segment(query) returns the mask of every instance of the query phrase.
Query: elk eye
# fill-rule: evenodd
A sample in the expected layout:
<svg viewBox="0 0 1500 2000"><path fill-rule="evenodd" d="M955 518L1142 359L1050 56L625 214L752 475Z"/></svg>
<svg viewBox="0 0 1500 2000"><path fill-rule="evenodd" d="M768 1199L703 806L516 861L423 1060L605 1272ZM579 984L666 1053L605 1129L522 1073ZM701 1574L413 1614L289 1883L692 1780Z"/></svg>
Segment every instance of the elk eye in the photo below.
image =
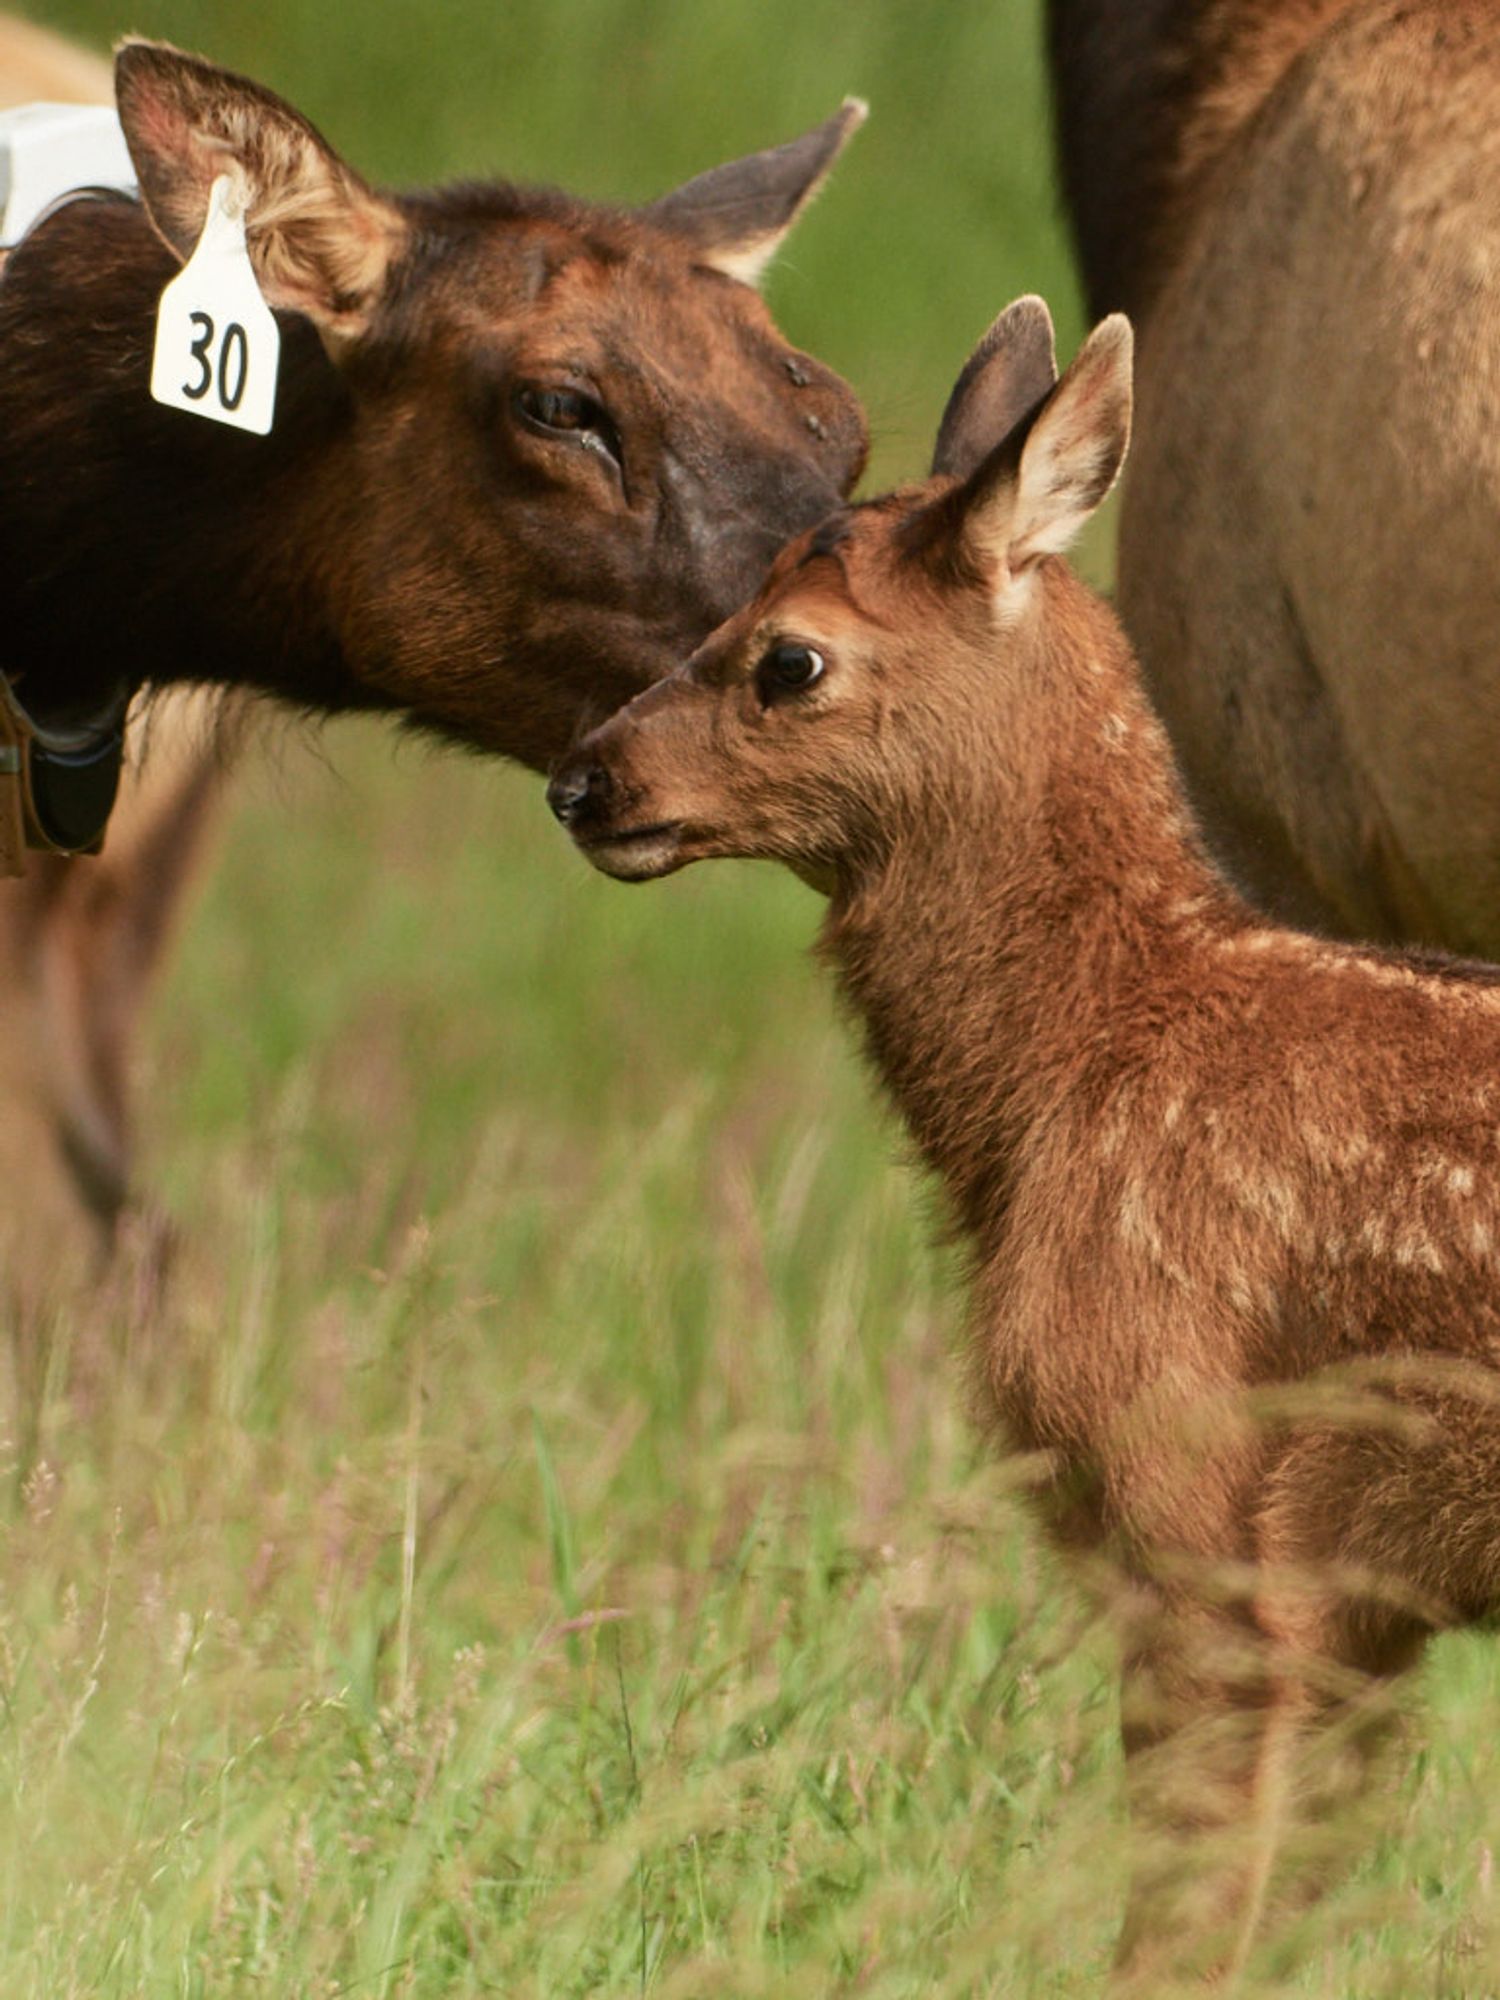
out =
<svg viewBox="0 0 1500 2000"><path fill-rule="evenodd" d="M823 657L818 651L800 642L782 641L768 649L760 661L756 675L757 687L762 703L768 705L782 695L799 692L813 685L823 675L825 664Z"/></svg>
<svg viewBox="0 0 1500 2000"><path fill-rule="evenodd" d="M525 426L540 435L569 440L604 454L618 465L622 462L618 432L602 404L586 394L574 389L523 383L515 389L512 403Z"/></svg>

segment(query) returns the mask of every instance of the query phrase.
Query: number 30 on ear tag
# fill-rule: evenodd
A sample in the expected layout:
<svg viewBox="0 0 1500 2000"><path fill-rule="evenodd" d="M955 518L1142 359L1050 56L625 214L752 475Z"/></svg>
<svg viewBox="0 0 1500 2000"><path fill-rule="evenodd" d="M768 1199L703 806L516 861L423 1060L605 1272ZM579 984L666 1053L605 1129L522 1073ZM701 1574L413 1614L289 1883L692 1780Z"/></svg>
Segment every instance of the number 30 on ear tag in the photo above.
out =
<svg viewBox="0 0 1500 2000"><path fill-rule="evenodd" d="M230 176L215 179L200 240L181 272L165 288L159 304L150 393L157 402L264 436L273 423L280 341L276 320L264 300L248 256L243 217Z"/></svg>

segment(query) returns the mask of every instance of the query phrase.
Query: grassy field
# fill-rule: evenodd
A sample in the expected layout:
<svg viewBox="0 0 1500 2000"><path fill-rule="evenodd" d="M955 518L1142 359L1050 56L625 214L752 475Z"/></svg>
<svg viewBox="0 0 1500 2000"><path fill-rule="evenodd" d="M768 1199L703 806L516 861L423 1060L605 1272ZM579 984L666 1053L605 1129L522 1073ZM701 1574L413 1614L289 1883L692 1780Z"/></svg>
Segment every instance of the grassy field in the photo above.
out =
<svg viewBox="0 0 1500 2000"><path fill-rule="evenodd" d="M1007 1473L976 1450L958 1394L956 1293L914 1184L806 956L817 901L772 871L719 866L633 893L589 876L547 819L536 780L345 728L275 731L246 768L218 863L154 1022L144 1174L181 1231L168 1303L58 1326L37 1381L6 1393L0 1497L0 1995L29 2000L124 1996L1050 1996L1095 1993L1108 1958L1125 1858L1109 1634L1033 1535ZM495 170L629 198L814 120L852 88L875 116L772 284L782 323L856 380L872 404L881 477L919 471L947 385L974 337L1013 292L1045 290L1071 347L1079 323L1048 183L1037 29L1030 0L722 0L692 9L656 0L239 10L78 0L48 17L96 40L129 25L203 48L284 88L365 168L392 181ZM1414 1697L1414 1744L1348 1886L1266 1950L1254 1992L1473 1999L1500 1991L1491 1881L1500 1781L1500 1681L1491 1644L1474 1637L1439 1647Z"/></svg>

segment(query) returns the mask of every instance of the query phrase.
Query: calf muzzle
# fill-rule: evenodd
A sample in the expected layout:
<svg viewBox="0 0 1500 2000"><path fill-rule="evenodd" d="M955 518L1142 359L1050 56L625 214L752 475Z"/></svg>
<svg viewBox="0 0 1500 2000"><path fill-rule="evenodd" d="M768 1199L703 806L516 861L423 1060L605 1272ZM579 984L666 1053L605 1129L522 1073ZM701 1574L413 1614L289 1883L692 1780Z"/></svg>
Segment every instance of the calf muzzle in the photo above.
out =
<svg viewBox="0 0 1500 2000"><path fill-rule="evenodd" d="M580 758L569 762L552 777L547 789L547 801L557 820L571 831L576 831L600 815L607 805L612 788L609 773L596 763Z"/></svg>

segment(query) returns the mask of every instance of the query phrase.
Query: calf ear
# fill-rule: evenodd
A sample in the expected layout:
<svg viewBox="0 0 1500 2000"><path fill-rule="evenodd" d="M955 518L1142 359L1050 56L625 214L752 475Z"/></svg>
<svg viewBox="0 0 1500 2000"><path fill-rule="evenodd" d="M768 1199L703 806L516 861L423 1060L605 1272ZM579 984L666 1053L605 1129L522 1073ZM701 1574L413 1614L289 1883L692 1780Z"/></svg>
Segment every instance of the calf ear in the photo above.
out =
<svg viewBox="0 0 1500 2000"><path fill-rule="evenodd" d="M357 339L366 331L391 265L403 246L407 227L398 210L371 191L300 114L269 90L163 44L130 39L119 46L114 66L118 108L148 216L169 247L185 259L201 235L213 180L226 173L236 181L245 204L247 248L268 304L307 314L331 346Z"/></svg>
<svg viewBox="0 0 1500 2000"><path fill-rule="evenodd" d="M1047 556L1063 553L1112 487L1126 456L1131 423L1133 338L1129 320L1116 313L1097 326L1023 433L1008 436L949 499L956 503L965 552L1002 585Z"/></svg>
<svg viewBox="0 0 1500 2000"><path fill-rule="evenodd" d="M1014 301L999 315L971 355L952 392L940 426L932 464L932 474L967 478L993 449L1010 436L1018 424L1036 412L1057 382L1054 330L1048 308L1040 298L1032 294Z"/></svg>
<svg viewBox="0 0 1500 2000"><path fill-rule="evenodd" d="M703 262L740 281L754 285L805 208L819 190L848 139L865 121L868 107L852 96L827 121L792 141L705 172L642 210L647 219L687 240Z"/></svg>

